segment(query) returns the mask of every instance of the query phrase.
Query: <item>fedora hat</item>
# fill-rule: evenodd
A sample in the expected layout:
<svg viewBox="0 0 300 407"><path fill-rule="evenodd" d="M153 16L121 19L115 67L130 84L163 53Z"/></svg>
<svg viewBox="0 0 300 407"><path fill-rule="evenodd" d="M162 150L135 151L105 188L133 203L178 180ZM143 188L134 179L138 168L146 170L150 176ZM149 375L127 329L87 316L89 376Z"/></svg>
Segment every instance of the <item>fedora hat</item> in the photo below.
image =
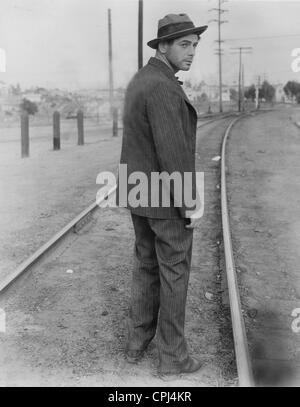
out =
<svg viewBox="0 0 300 407"><path fill-rule="evenodd" d="M197 27L195 26L187 14L168 14L163 18L159 20L158 25L157 38L150 41L146 44L151 48L156 49L159 42L165 40L169 40L192 34L201 34L207 29L208 25Z"/></svg>

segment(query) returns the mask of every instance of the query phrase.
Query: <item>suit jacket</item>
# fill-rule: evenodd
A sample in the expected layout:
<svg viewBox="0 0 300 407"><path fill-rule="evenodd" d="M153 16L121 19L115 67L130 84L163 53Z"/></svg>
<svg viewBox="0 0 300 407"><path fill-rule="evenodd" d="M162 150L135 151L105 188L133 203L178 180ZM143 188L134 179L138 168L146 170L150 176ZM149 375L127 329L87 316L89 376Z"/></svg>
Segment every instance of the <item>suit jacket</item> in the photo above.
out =
<svg viewBox="0 0 300 407"><path fill-rule="evenodd" d="M194 209L185 205L183 193L185 184L190 190L194 199L196 195L195 170L195 152L197 121L197 114L180 85L172 70L162 61L152 56L146 66L139 70L130 82L126 91L123 118L123 137L120 164L127 164L127 177L137 171L145 174L148 180L147 194L143 189L137 198L146 198L148 193L148 200L137 207L130 202L126 205L134 214L153 218L169 219L186 217L186 210ZM182 202L178 201L176 197L174 202L174 186L171 182L170 195L170 207L164 207L162 200L162 190L159 191L159 202L155 207L151 207L151 196L153 192L150 181L152 172L160 173L164 171L170 174L176 171L182 176ZM137 183L128 185L128 194L137 192ZM183 174L188 172L192 174L192 182L184 181ZM118 200L121 184L121 177L119 172L117 194Z"/></svg>

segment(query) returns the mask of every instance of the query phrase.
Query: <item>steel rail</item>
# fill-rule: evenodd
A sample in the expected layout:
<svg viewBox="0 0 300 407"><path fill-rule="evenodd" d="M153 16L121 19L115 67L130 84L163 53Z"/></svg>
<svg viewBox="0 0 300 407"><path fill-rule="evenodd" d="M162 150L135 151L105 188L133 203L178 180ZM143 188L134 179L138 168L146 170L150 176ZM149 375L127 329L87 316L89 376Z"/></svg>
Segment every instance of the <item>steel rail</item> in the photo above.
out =
<svg viewBox="0 0 300 407"><path fill-rule="evenodd" d="M0 282L0 293L5 290L8 286L35 263L47 252L60 240L65 236L85 217L90 214L99 207L100 203L110 195L116 190L116 186L113 186L108 192L106 196L101 198L101 199L98 203L97 200L90 205L86 208L65 226L49 240L25 260L11 273ZM224 118L222 114L222 117L217 117L211 120L207 121L203 123L197 127L201 127L205 125Z"/></svg>
<svg viewBox="0 0 300 407"><path fill-rule="evenodd" d="M197 124L197 129L198 129L208 124L231 117L234 115L235 117L238 113L236 112L228 112L224 113L206 121L202 122L198 125Z"/></svg>
<svg viewBox="0 0 300 407"><path fill-rule="evenodd" d="M231 130L234 125L241 117L239 117L230 122L225 134L222 145L221 162L221 205L222 221L224 248L226 271L228 287L231 315L236 360L239 382L239 386L244 387L250 387L254 386L254 382L246 334L244 319L242 314L240 298L232 247L227 199L226 180L226 171L225 158L226 142Z"/></svg>
<svg viewBox="0 0 300 407"><path fill-rule="evenodd" d="M101 198L101 199L98 203L97 200L87 207L57 233L18 266L15 270L2 280L0 282L0 293L2 292L21 275L26 271L34 264L45 254L58 242L72 230L82 219L90 214L99 207L100 203L110 195L116 190L116 186L113 186L108 192L106 196ZM199 127L213 122L221 119L226 117L217 117L201 124Z"/></svg>
<svg viewBox="0 0 300 407"><path fill-rule="evenodd" d="M49 240L36 251L31 255L24 261L10 274L0 282L0 293L5 289L22 274L26 271L35 263L47 252L59 241L65 236L84 218L99 208L99 205L116 190L116 185L109 190L107 194L98 201L97 200L87 207L57 233Z"/></svg>
<svg viewBox="0 0 300 407"><path fill-rule="evenodd" d="M221 200L222 222L224 244L225 260L232 322L236 359L239 381L239 385L247 387L254 385L253 377L247 341L244 321L242 313L232 248L226 190L226 178L225 155L226 142L232 127L241 117L241 115L232 121L228 127L225 134L222 145L221 164ZM105 196L99 201L95 201L85 209L36 251L28 258L24 261L8 276L0 282L0 293L41 258L47 252L58 242L65 236L84 218L100 207L101 203L117 189L114 185ZM220 117L201 124L204 125L227 117Z"/></svg>

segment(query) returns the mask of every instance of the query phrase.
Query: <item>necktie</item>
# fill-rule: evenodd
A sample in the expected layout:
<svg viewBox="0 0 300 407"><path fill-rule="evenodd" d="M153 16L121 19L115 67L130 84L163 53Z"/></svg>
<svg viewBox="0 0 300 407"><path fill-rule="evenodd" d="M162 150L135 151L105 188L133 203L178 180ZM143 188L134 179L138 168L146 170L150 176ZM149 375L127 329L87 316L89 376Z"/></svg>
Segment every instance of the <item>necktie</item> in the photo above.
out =
<svg viewBox="0 0 300 407"><path fill-rule="evenodd" d="M183 82L179 80L179 79L176 75L175 77L180 85L183 85Z"/></svg>

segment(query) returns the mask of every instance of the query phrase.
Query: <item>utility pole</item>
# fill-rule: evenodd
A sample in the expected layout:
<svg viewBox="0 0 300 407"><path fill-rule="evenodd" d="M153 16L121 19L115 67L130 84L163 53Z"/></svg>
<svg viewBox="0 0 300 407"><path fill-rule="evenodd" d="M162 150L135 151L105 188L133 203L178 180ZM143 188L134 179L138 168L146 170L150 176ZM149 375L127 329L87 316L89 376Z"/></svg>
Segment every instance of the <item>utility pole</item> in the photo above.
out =
<svg viewBox="0 0 300 407"><path fill-rule="evenodd" d="M239 88L238 95L239 93L238 106L238 111L240 112L242 108L242 103L243 105L245 104L241 101L243 100L242 98L244 94L244 90L242 87L242 74L244 76L244 72L242 73L242 63L242 54L247 54L251 53L250 50L252 50L252 47L234 47L230 49L238 50L238 52L231 53L234 54L239 54ZM243 83L244 81L244 79L243 78Z"/></svg>
<svg viewBox="0 0 300 407"><path fill-rule="evenodd" d="M214 8L209 10L210 11L217 11L218 15L218 19L209 20L218 23L218 40L214 41L218 43L218 48L216 54L219 58L218 57L219 63L219 111L221 112L223 111L222 100L222 54L223 56L221 44L225 40L221 40L221 24L228 22L227 20L221 20L221 15L226 12L229 11L221 8L221 4L229 0L218 0L218 8Z"/></svg>
<svg viewBox="0 0 300 407"><path fill-rule="evenodd" d="M245 109L245 103L244 103L245 101L244 92L245 94L244 89L244 64L242 64L242 73L241 94L241 108L244 113Z"/></svg>
<svg viewBox="0 0 300 407"><path fill-rule="evenodd" d="M143 66L143 0L139 0L138 15L138 69L141 69Z"/></svg>
<svg viewBox="0 0 300 407"><path fill-rule="evenodd" d="M261 79L259 75L257 78L257 82L255 88L255 107L257 111L259 108L259 95L260 81Z"/></svg>
<svg viewBox="0 0 300 407"><path fill-rule="evenodd" d="M112 34L111 15L111 9L108 9L108 45L109 65L109 93L110 107L110 111L112 115L114 101L113 98L113 76L112 57Z"/></svg>

